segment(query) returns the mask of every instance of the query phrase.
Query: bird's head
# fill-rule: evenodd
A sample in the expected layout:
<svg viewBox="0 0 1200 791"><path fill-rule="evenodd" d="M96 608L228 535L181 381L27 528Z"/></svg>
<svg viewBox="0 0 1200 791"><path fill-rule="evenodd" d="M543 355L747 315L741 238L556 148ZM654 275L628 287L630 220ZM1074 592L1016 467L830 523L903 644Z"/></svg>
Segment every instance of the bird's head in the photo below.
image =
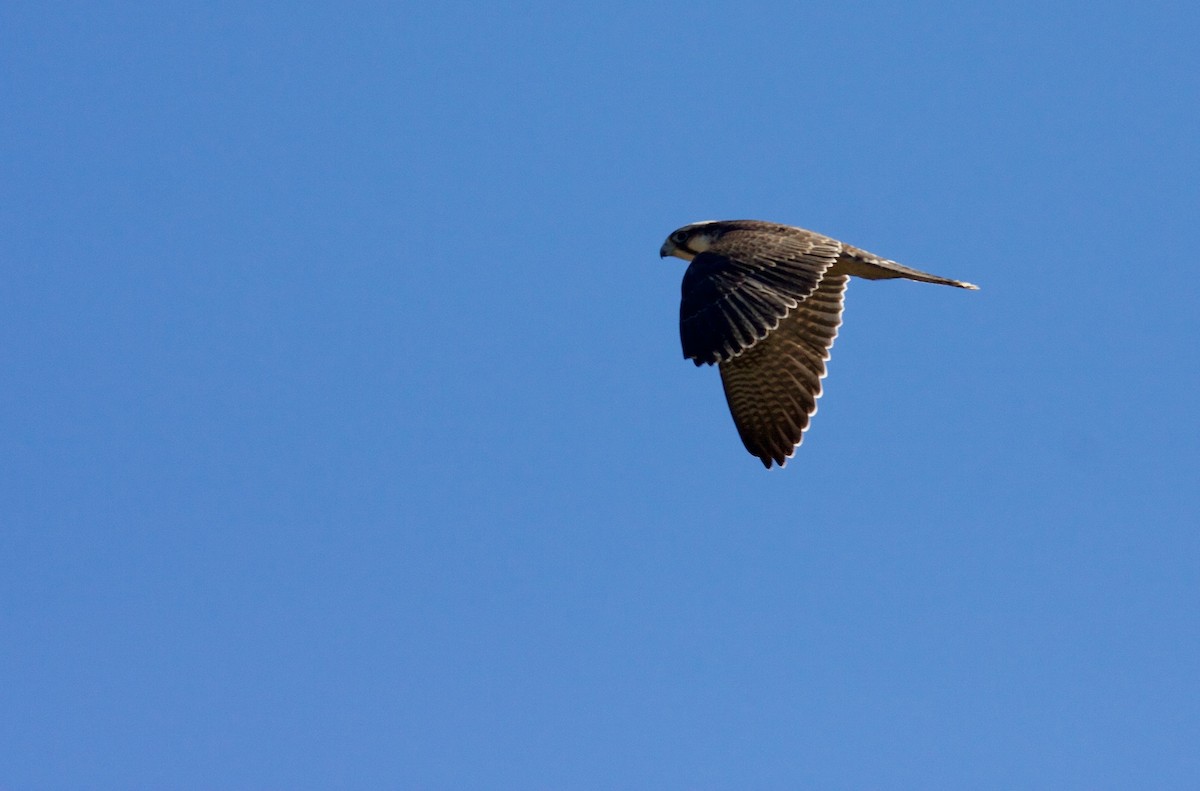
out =
<svg viewBox="0 0 1200 791"><path fill-rule="evenodd" d="M671 233L660 249L660 257L674 256L690 262L697 254L706 251L720 234L717 221L705 221L691 224L682 227Z"/></svg>

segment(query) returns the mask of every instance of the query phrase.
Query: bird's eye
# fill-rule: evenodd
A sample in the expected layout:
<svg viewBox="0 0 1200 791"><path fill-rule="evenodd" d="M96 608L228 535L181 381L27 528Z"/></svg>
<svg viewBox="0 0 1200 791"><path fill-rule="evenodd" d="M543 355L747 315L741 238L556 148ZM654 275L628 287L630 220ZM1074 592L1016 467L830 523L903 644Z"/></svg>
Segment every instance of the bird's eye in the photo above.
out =
<svg viewBox="0 0 1200 791"><path fill-rule="evenodd" d="M688 238L688 234L681 232L677 232L672 235L672 241L677 244L684 244Z"/></svg>

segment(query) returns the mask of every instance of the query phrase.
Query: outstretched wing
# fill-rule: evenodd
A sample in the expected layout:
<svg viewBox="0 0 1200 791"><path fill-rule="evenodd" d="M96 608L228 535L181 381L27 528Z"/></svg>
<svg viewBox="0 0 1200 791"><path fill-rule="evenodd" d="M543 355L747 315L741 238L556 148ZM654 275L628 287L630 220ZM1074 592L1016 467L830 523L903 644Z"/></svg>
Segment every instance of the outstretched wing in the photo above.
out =
<svg viewBox="0 0 1200 791"><path fill-rule="evenodd" d="M709 250L695 255L684 275L680 313L680 330L684 356L699 365L723 362L733 359L762 341L779 326L781 321L816 290L824 274L837 259L843 246L835 240L805 231L771 238L760 232L733 231L725 234Z"/></svg>
<svg viewBox="0 0 1200 791"><path fill-rule="evenodd" d="M792 456L816 410L831 349L841 322L843 299L849 276L844 273L823 276L814 292L761 341L743 353L720 364L720 371L728 403L739 434L747 450L770 468L773 462L781 466Z"/></svg>

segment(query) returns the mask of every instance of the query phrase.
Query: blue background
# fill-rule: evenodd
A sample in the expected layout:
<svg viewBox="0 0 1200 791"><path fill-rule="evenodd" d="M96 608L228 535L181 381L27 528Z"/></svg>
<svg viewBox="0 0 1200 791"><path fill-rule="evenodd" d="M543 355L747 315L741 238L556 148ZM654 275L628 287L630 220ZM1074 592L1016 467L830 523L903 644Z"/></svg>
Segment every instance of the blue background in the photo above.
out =
<svg viewBox="0 0 1200 791"><path fill-rule="evenodd" d="M1195 3L230 3L9 3L0 10L0 780L2 788L1196 788L1200 780L1200 437L1196 418L1200 81ZM740 447L715 374L681 359L676 322L683 262L656 254L669 231L694 220L743 216L803 225L930 272L980 283L979 293L901 282L853 282L820 413L793 462L769 473Z"/></svg>

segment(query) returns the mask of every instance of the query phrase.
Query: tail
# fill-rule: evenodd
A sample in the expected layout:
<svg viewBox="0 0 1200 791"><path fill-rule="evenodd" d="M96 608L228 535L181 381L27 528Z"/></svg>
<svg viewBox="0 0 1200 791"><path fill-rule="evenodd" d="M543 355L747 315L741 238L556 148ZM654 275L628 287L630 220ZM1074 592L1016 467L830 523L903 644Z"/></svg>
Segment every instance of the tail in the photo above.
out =
<svg viewBox="0 0 1200 791"><path fill-rule="evenodd" d="M979 290L978 286L971 283L938 276L910 268L889 260L879 261L879 267L888 273L882 275L879 279L900 277L917 281L949 286L971 290Z"/></svg>
<svg viewBox="0 0 1200 791"><path fill-rule="evenodd" d="M856 248L845 246L834 269L857 277L873 280L903 278L912 280L973 290L980 288L972 283L942 277L908 267L891 260L884 259Z"/></svg>

